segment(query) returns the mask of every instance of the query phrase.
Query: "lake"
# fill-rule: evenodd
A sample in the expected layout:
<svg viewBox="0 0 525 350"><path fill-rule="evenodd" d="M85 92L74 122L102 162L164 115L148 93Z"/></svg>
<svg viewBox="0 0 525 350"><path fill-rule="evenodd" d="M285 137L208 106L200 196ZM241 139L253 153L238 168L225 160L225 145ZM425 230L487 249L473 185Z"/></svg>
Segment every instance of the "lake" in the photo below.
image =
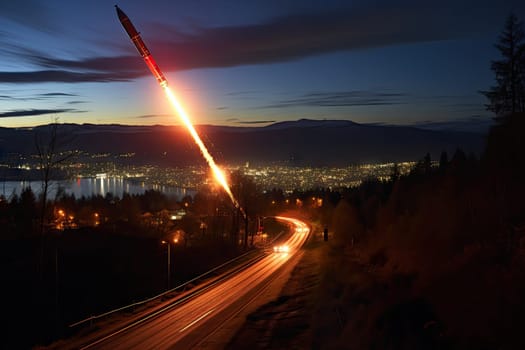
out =
<svg viewBox="0 0 525 350"><path fill-rule="evenodd" d="M59 187L63 188L67 194L74 194L76 198L89 197L96 195L100 195L105 196L108 192L114 196L122 198L124 193L133 194L142 194L147 190L155 190L163 193L170 197L180 199L187 195L193 196L196 191L183 188L159 185L125 179L120 177L98 177L96 178L78 178L75 180L67 180L51 181L48 198L54 198ZM0 195L8 198L14 193L19 195L24 188L30 187L37 196L41 193L42 181L4 181L0 183Z"/></svg>

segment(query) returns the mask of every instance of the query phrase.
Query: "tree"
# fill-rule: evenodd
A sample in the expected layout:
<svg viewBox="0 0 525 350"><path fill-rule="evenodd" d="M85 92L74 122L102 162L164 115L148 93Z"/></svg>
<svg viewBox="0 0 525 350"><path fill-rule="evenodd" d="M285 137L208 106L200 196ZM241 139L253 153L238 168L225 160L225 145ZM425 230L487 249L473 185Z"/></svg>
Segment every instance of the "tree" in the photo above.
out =
<svg viewBox="0 0 525 350"><path fill-rule="evenodd" d="M73 152L61 152L60 149L65 145L64 141L58 134L58 119L55 119L54 123L48 126L44 135L37 133L35 135L35 145L37 152L37 156L42 179L41 204L39 221L40 225L40 234L41 238L40 251L40 278L43 279L44 253L44 238L47 207L47 200L51 181L54 175L54 171L63 163L76 154Z"/></svg>
<svg viewBox="0 0 525 350"><path fill-rule="evenodd" d="M432 169L432 163L430 153L427 152L427 153L423 159L419 160L409 174L414 175L427 175L431 173Z"/></svg>
<svg viewBox="0 0 525 350"><path fill-rule="evenodd" d="M440 171L444 171L447 168L448 164L448 155L446 151L442 151L441 155L440 156L439 165L439 169Z"/></svg>
<svg viewBox="0 0 525 350"><path fill-rule="evenodd" d="M394 182L397 181L400 177L401 176L398 164L399 163L395 162L390 175L390 181Z"/></svg>
<svg viewBox="0 0 525 350"><path fill-rule="evenodd" d="M496 86L491 87L489 91L482 92L489 100L489 104L486 105L487 110L494 112L498 116L502 116L509 113L521 112L525 112L525 46L524 41L525 37L522 24L514 14L511 14L507 20L503 31L499 38L499 42L495 46L500 52L502 56L501 60L492 61L491 68L495 74Z"/></svg>
<svg viewBox="0 0 525 350"><path fill-rule="evenodd" d="M359 215L356 207L345 200L341 200L337 205L333 213L330 229L334 232L334 240L338 246L352 246L363 236L364 228L359 218Z"/></svg>
<svg viewBox="0 0 525 350"><path fill-rule="evenodd" d="M40 232L43 236L45 225L45 219L47 208L47 201L51 180L54 175L53 172L57 169L59 165L63 163L75 155L75 152L61 152L60 149L65 144L58 134L58 121L56 118L53 124L49 125L44 135L37 133L35 136L35 144L42 180L41 202L40 223Z"/></svg>
<svg viewBox="0 0 525 350"><path fill-rule="evenodd" d="M28 235L32 234L35 226L34 224L36 220L37 216L36 204L36 199L31 187L27 187L22 190L18 203L15 220L16 220L16 225L21 235Z"/></svg>
<svg viewBox="0 0 525 350"><path fill-rule="evenodd" d="M432 166L430 153L426 152L428 153L426 154L423 161L424 169L425 174L430 174Z"/></svg>
<svg viewBox="0 0 525 350"><path fill-rule="evenodd" d="M244 225L244 237L243 241L244 245L244 249L247 249L248 245L249 221L255 222L255 219L258 215L258 206L257 187L252 179L238 172L234 172L231 177L231 186L234 196L239 202L241 210L236 211L238 216L237 220L234 220L235 224L240 224L240 215L241 213ZM237 232L238 232L238 228L232 232Z"/></svg>

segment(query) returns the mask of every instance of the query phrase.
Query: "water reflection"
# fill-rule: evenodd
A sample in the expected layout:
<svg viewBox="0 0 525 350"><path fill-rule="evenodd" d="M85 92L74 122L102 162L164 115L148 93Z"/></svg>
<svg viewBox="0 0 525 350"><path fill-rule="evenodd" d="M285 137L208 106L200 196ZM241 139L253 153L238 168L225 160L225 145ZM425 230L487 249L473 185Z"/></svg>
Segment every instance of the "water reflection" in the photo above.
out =
<svg viewBox="0 0 525 350"><path fill-rule="evenodd" d="M87 197L99 195L104 196L109 192L114 196L122 198L124 193L133 194L142 194L147 190L156 190L176 199L180 199L187 195L194 195L195 191L183 188L138 182L118 177L99 177L95 178L78 178L75 180L52 181L48 196L50 198L54 198L59 188L63 189L68 194L74 194L76 198ZM41 181L5 181L0 184L0 194L7 198L15 194L19 195L24 188L30 187L38 197L42 189L42 185Z"/></svg>

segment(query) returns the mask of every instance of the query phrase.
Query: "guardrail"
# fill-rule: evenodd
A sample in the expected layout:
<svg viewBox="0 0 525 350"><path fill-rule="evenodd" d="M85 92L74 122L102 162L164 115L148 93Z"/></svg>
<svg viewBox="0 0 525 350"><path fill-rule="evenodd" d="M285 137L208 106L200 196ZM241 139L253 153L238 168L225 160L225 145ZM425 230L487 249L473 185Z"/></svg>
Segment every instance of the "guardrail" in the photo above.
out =
<svg viewBox="0 0 525 350"><path fill-rule="evenodd" d="M220 265L182 284L171 289L167 290L162 293L141 301L135 302L131 304L114 309L98 315L94 315L87 318L68 325L69 328L74 328L83 324L101 319L116 313L120 312L143 305L147 303L163 297L168 294L176 291L180 289L185 289L186 286L213 273L218 270L240 259L245 257L254 252L253 250L243 254ZM275 241L279 237L284 233L281 232L277 235L269 242L266 244L268 245Z"/></svg>
<svg viewBox="0 0 525 350"><path fill-rule="evenodd" d="M187 285L192 283L215 272L216 271L248 255L253 253L255 251L249 251L214 268L180 285L149 298L141 301L135 302L131 304L114 309L98 315L94 315L82 320L76 322L69 325L68 328L73 328L79 326L88 322L92 322L99 319L109 316L116 313L140 306L160 298L170 293L172 293L180 289L184 289Z"/></svg>

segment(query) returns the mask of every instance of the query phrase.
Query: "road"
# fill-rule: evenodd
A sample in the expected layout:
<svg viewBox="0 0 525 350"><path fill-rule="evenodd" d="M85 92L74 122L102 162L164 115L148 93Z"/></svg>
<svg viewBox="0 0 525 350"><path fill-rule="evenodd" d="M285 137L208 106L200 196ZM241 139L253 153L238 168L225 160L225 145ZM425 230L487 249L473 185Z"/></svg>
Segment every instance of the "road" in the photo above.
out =
<svg viewBox="0 0 525 350"><path fill-rule="evenodd" d="M286 242L280 243L289 247L289 253L270 253L261 260L200 294L183 303L131 325L91 344L86 345L83 349L182 349L195 347L205 339L210 336L225 323L234 316L261 293L283 265L300 249L307 239L310 232L309 226L299 220L286 217L275 217L280 221L290 223L294 229Z"/></svg>

